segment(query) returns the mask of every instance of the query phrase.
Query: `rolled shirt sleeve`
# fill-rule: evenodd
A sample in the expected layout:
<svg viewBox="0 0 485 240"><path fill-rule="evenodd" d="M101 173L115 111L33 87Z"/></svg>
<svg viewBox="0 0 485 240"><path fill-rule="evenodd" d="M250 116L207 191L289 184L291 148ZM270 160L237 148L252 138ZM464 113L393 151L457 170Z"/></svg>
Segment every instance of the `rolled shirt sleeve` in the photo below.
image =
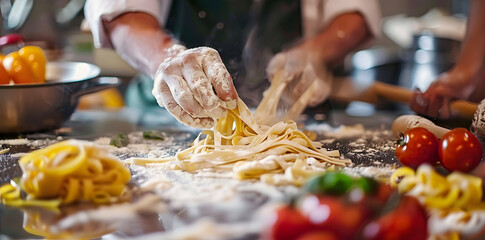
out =
<svg viewBox="0 0 485 240"><path fill-rule="evenodd" d="M112 48L110 41L103 26L103 21L110 21L123 14L129 12L145 12L155 17L162 27L168 17L171 1L172 0L87 0L85 6L85 16L92 33L95 47L105 47ZM303 24L303 32L305 37L313 36L322 30L332 19L341 14L348 12L357 12L361 13L366 21L368 27L374 37L380 36L380 20L381 18L379 5L377 0L302 0Z"/></svg>
<svg viewBox="0 0 485 240"><path fill-rule="evenodd" d="M324 24L328 24L332 19L341 14L347 12L357 12L361 13L365 20L369 29L375 38L376 37L380 36L380 21L381 17L379 5L377 0L326 0L324 8Z"/></svg>
<svg viewBox="0 0 485 240"><path fill-rule="evenodd" d="M370 31L375 38L380 36L380 25L381 15L378 0L302 0L303 24L304 37L310 37L316 35L337 16L349 12L359 12L364 18Z"/></svg>
<svg viewBox="0 0 485 240"><path fill-rule="evenodd" d="M156 0L87 0L84 9L85 13L85 17L88 23L93 36L94 44L97 48L101 47L112 48L111 43L103 26L103 21L110 21L123 14L129 12L143 12L151 15L155 17L162 27L168 15L171 1L167 0L160 1Z"/></svg>

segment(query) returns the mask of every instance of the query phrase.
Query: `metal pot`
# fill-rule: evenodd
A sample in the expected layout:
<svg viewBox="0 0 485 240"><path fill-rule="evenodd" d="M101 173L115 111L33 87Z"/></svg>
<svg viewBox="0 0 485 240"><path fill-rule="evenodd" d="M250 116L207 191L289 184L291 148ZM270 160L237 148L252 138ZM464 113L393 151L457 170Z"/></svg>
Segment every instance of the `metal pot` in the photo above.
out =
<svg viewBox="0 0 485 240"><path fill-rule="evenodd" d="M406 87L410 89L418 88L422 91L425 91L433 81L437 79L439 75L453 67L459 55L461 42L455 40L434 36L428 33L413 36L413 42L411 47L403 52L403 59L404 63L399 81L399 85Z"/></svg>
<svg viewBox="0 0 485 240"><path fill-rule="evenodd" d="M428 33L425 33L413 36L413 41L411 46L407 49L387 48L376 48L363 50L356 53L351 57L351 76L358 82L362 84L370 84L375 80L397 85L410 89L419 88L423 91L427 89L431 82L437 79L440 74L450 69L455 63L460 51L460 42L455 40L444 38L434 36Z"/></svg>
<svg viewBox="0 0 485 240"><path fill-rule="evenodd" d="M79 97L83 95L116 86L120 83L120 79L113 77L97 77L101 70L96 66L88 63L74 62L49 62L46 67L46 83L36 84L0 85L0 134L11 133L34 132L52 129L59 127L64 121L68 120L75 109L79 101Z"/></svg>

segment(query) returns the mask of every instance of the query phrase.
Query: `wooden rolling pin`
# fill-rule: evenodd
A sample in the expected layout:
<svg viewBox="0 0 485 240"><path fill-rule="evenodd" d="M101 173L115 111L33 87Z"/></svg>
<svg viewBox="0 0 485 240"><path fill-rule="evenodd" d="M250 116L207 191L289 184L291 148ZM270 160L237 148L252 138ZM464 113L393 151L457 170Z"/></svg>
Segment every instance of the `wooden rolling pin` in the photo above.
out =
<svg viewBox="0 0 485 240"><path fill-rule="evenodd" d="M392 126L392 131L394 136L398 137L409 129L416 127L421 127L425 128L434 134L437 138L441 138L450 130L436 125L431 121L423 117L415 115L402 115L395 119Z"/></svg>
<svg viewBox="0 0 485 240"><path fill-rule="evenodd" d="M333 81L334 85L332 89L331 98L343 101L360 101L376 104L382 99L390 100L409 104L413 96L413 91L406 88L376 81L370 84L359 85L349 78L340 78ZM461 100L458 100L451 103L450 107L453 116L472 119L478 105L479 104Z"/></svg>

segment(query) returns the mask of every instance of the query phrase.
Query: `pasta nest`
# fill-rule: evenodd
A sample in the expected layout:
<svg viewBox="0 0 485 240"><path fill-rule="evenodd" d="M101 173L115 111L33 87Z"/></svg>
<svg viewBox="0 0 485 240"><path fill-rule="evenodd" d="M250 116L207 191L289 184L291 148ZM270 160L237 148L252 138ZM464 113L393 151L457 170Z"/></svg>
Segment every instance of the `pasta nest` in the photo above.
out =
<svg viewBox="0 0 485 240"><path fill-rule="evenodd" d="M109 154L108 150L90 142L78 140L67 140L32 152L26 155L18 161L23 172L20 182L20 187L28 194L28 199L24 201L20 197L20 189L10 184L5 185L0 189L2 193L2 203L18 206L32 205L52 207L58 204L66 204L84 201L100 204L118 201L131 177L129 169L117 158ZM52 200L49 202L42 202L42 200Z"/></svg>
<svg viewBox="0 0 485 240"><path fill-rule="evenodd" d="M416 172L412 169L408 167L402 167L396 170L392 175L390 181L391 185L397 188L400 193L413 196L420 200L426 207L434 209L439 209L443 210L456 208L461 209L467 209L476 208L482 205L481 201L482 197L482 182L481 178L458 172L453 172L445 177L436 172L431 165L420 165Z"/></svg>

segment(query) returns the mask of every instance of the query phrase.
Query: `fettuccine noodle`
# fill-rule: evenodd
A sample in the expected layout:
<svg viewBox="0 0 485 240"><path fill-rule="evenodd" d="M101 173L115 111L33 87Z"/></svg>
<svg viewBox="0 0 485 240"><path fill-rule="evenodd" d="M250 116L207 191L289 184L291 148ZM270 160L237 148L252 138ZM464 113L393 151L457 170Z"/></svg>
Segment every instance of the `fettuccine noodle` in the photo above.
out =
<svg viewBox="0 0 485 240"><path fill-rule="evenodd" d="M473 240L473 236L478 234L483 231L485 224L485 211L481 210L464 210L454 208L456 209L442 210L434 210L430 211L428 224L430 232L434 234L447 235L453 235L453 233L471 237ZM444 239L461 239L459 238L441 238Z"/></svg>
<svg viewBox="0 0 485 240"><path fill-rule="evenodd" d="M413 196L420 200L423 204L429 208L438 209L450 209L452 208L467 209L475 208L481 205L482 193L482 182L481 178L458 172L453 172L445 177L436 172L430 165L422 165L415 171L407 167L401 167L394 172L391 177L391 185L397 187L398 191L401 193Z"/></svg>
<svg viewBox="0 0 485 240"><path fill-rule="evenodd" d="M200 133L191 147L178 153L173 157L158 159L130 159L131 163L143 165L153 163L163 164L169 168L190 171L209 168L228 169L232 170L236 179L247 179L260 178L265 182L276 184L290 183L299 185L311 175L329 166L344 166L350 163L350 160L339 158L339 151L328 151L321 148L321 143L311 141L304 133L298 130L295 121L278 122L271 127L257 124L243 101L239 99L237 108L229 111L226 117L218 119L213 130L205 130ZM275 175L285 173L283 178Z"/></svg>
<svg viewBox="0 0 485 240"><path fill-rule="evenodd" d="M53 208L61 204L66 204L84 201L99 204L117 201L131 177L129 169L117 158L109 154L107 149L97 147L94 143L77 140L67 140L30 153L18 160L23 172L19 187L8 183L0 188L1 203L18 207L34 205ZM27 200L21 199L20 194L21 188L29 195Z"/></svg>

